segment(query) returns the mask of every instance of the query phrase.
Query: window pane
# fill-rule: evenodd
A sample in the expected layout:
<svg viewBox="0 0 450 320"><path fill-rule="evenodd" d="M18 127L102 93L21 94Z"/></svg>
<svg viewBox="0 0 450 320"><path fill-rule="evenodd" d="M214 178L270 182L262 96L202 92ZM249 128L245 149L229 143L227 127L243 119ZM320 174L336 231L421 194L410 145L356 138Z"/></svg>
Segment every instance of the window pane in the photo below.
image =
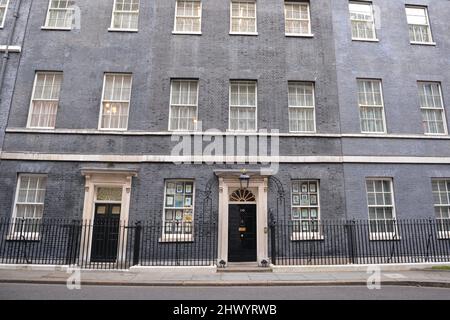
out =
<svg viewBox="0 0 450 320"><path fill-rule="evenodd" d="M429 24L427 10L427 8L423 7L406 7L407 22L409 26L409 30L410 40L412 42L424 43L428 43L432 42L431 30Z"/></svg>
<svg viewBox="0 0 450 320"><path fill-rule="evenodd" d="M352 30L352 37L358 39L376 39L375 29L375 25L374 21L373 14L372 4L350 3L349 6L350 15Z"/></svg>
<svg viewBox="0 0 450 320"><path fill-rule="evenodd" d="M116 29L134 30L138 29L139 7L139 0L115 0L115 2L113 14L112 27Z"/></svg>
<svg viewBox="0 0 450 320"><path fill-rule="evenodd" d="M102 107L102 115L101 128L106 129L126 129L128 125L128 119L131 91L132 76L125 74L105 74L105 80Z"/></svg>

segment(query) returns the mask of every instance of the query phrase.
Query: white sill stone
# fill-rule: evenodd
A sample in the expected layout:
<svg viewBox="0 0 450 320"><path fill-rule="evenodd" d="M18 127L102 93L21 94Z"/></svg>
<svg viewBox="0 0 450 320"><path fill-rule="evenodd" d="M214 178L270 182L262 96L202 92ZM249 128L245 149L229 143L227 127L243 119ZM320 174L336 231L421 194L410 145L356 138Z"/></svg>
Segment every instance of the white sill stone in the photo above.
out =
<svg viewBox="0 0 450 320"><path fill-rule="evenodd" d="M306 38L313 38L314 36L314 34L292 34L286 33L285 36L288 37Z"/></svg>
<svg viewBox="0 0 450 320"><path fill-rule="evenodd" d="M172 34L177 35L202 35L202 32L186 32L176 31L172 31Z"/></svg>
<svg viewBox="0 0 450 320"><path fill-rule="evenodd" d="M438 45L434 42L410 42L411 45L418 45L431 46L435 46Z"/></svg>
<svg viewBox="0 0 450 320"><path fill-rule="evenodd" d="M115 32L136 33L138 32L138 29L124 29L112 28L108 28L108 31L111 32Z"/></svg>
<svg viewBox="0 0 450 320"><path fill-rule="evenodd" d="M70 28L54 27L49 27L43 26L42 25L41 30L58 31L70 31L72 30L71 26Z"/></svg>
<svg viewBox="0 0 450 320"><path fill-rule="evenodd" d="M356 38L352 38L352 41L363 42L380 42L380 40L378 39L364 39Z"/></svg>

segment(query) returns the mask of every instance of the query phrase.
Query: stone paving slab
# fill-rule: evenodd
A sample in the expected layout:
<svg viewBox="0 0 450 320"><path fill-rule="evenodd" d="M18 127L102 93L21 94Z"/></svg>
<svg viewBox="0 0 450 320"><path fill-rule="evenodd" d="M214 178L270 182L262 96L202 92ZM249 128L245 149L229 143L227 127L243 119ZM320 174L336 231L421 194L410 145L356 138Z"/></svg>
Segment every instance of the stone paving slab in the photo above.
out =
<svg viewBox="0 0 450 320"><path fill-rule="evenodd" d="M153 272L113 272L107 271L101 272L97 271L81 270L82 283L101 285L139 285L172 286L176 285L185 286L213 286L217 285L228 286L244 285L249 286L290 285L364 285L367 281L369 274L361 272L327 272L289 273L200 273L191 274L187 273ZM450 287L450 271L432 272L423 271L391 272L382 273L382 283L393 284L439 286ZM70 275L64 271L13 270L0 270L0 282L33 283L55 283L64 284Z"/></svg>

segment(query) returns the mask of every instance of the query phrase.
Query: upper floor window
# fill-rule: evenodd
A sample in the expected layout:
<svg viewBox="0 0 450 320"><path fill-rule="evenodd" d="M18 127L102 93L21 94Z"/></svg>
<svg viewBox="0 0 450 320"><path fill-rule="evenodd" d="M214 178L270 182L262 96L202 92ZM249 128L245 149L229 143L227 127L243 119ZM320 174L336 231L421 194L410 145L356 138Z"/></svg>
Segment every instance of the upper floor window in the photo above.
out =
<svg viewBox="0 0 450 320"><path fill-rule="evenodd" d="M286 35L299 36L307 36L311 35L310 7L309 2L295 2L285 2L285 31Z"/></svg>
<svg viewBox="0 0 450 320"><path fill-rule="evenodd" d="M75 0L50 0L45 24L45 28L63 29L67 30L72 28L73 21L74 17L74 6Z"/></svg>
<svg viewBox="0 0 450 320"><path fill-rule="evenodd" d="M0 28L3 28L4 26L4 24L9 3L9 0L0 0Z"/></svg>
<svg viewBox="0 0 450 320"><path fill-rule="evenodd" d="M427 8L426 7L408 6L406 8L407 21L409 28L410 42L418 44L422 43L427 44L433 43L432 35L430 25Z"/></svg>
<svg viewBox="0 0 450 320"><path fill-rule="evenodd" d="M315 110L314 87L314 83L302 82L290 82L288 86L289 94L288 98L289 106L289 130L292 132L315 132Z"/></svg>
<svg viewBox="0 0 450 320"><path fill-rule="evenodd" d="M256 81L232 81L230 84L230 113L229 126L230 130L241 131L257 131L257 90Z"/></svg>
<svg viewBox="0 0 450 320"><path fill-rule="evenodd" d="M392 179L388 178L371 178L366 180L366 186L369 215L369 227L371 235L371 239L376 240L383 240L396 239L398 232L397 233L396 218L392 183Z"/></svg>
<svg viewBox="0 0 450 320"><path fill-rule="evenodd" d="M447 129L445 113L442 95L440 83L432 82L418 82L419 91L420 105L422 116L422 121L425 134L447 134Z"/></svg>
<svg viewBox="0 0 450 320"><path fill-rule="evenodd" d="M256 0L231 0L231 29L230 33L243 34L256 34L257 32L256 4Z"/></svg>
<svg viewBox="0 0 450 320"><path fill-rule="evenodd" d="M176 4L175 19L174 33L201 33L201 24L202 4L200 0L177 0Z"/></svg>
<svg viewBox="0 0 450 320"><path fill-rule="evenodd" d="M11 236L12 236L18 239L36 239L38 237L40 228L40 223L43 216L47 176L34 174L20 174L18 178L17 186L12 217L13 219L12 223Z"/></svg>
<svg viewBox="0 0 450 320"><path fill-rule="evenodd" d="M171 80L171 87L170 106L169 115L169 130L174 131L192 131L196 130L198 111L198 80Z"/></svg>
<svg viewBox="0 0 450 320"><path fill-rule="evenodd" d="M364 133L386 133L385 124L385 117L382 93L381 81L379 80L358 79L358 94L360 114L361 130Z"/></svg>
<svg viewBox="0 0 450 320"><path fill-rule="evenodd" d="M436 216L439 235L441 237L450 238L450 180L446 179L437 179L432 181L432 188L434 203L435 216Z"/></svg>
<svg viewBox="0 0 450 320"><path fill-rule="evenodd" d="M61 72L36 72L31 102L28 120L27 127L32 128L38 128L53 129L55 126L56 118L63 75Z"/></svg>
<svg viewBox="0 0 450 320"><path fill-rule="evenodd" d="M291 204L291 217L294 222L293 229L294 234L293 239L294 240L310 239L319 235L320 208L319 193L319 180L299 180L292 182Z"/></svg>
<svg viewBox="0 0 450 320"><path fill-rule="evenodd" d="M139 8L139 0L114 0L114 4L112 17L111 26L110 30L137 31L138 30Z"/></svg>
<svg viewBox="0 0 450 320"><path fill-rule="evenodd" d="M102 99L102 103L100 115L100 129L126 130L128 126L129 109L131 96L132 80L132 74L110 74L108 73L104 75L104 85Z"/></svg>
<svg viewBox="0 0 450 320"><path fill-rule="evenodd" d="M194 207L195 193L194 184L194 180L168 180L165 182L164 207L164 213L163 217L164 227L163 231L165 235L165 240L191 240L190 237L193 231ZM183 238L175 237L182 234Z"/></svg>
<svg viewBox="0 0 450 320"><path fill-rule="evenodd" d="M351 23L352 35L352 40L376 40L375 22L372 3L366 2L350 2L349 5Z"/></svg>

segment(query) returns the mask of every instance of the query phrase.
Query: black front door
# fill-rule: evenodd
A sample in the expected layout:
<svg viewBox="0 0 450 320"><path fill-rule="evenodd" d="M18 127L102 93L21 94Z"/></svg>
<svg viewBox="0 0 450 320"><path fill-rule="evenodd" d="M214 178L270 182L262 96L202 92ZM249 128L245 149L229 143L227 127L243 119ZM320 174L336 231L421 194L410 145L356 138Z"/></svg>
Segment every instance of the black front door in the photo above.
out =
<svg viewBox="0 0 450 320"><path fill-rule="evenodd" d="M91 262L115 262L117 258L119 228L121 205L119 204L96 204L95 209L95 214L92 237Z"/></svg>
<svg viewBox="0 0 450 320"><path fill-rule="evenodd" d="M228 255L229 262L252 262L257 260L257 254L256 250L257 246L256 211L256 205L252 204L231 204L229 207L229 222Z"/></svg>

